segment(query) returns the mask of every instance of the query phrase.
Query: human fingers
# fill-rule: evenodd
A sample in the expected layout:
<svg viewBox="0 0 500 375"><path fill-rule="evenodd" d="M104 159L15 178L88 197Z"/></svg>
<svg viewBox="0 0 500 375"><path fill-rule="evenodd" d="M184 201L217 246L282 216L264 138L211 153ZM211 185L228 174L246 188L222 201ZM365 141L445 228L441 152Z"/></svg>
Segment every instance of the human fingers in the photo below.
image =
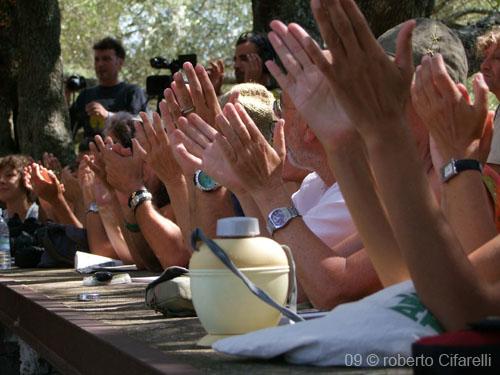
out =
<svg viewBox="0 0 500 375"><path fill-rule="evenodd" d="M240 135L240 139L246 140L247 133L253 141L260 142L267 142L261 132L250 117L243 106L238 102L234 107L236 110L242 123L244 124L246 130L245 134ZM241 131L243 129L236 128Z"/></svg>
<svg viewBox="0 0 500 375"><path fill-rule="evenodd" d="M224 63L222 59L218 59L216 62L216 65L219 72L219 74L223 75L224 73Z"/></svg>
<svg viewBox="0 0 500 375"><path fill-rule="evenodd" d="M474 76L473 82L474 98L474 106L477 111L486 117L488 110L488 94L489 90L488 86L485 81L482 73L479 73Z"/></svg>
<svg viewBox="0 0 500 375"><path fill-rule="evenodd" d="M449 75L446 69L442 56L439 53L430 58L430 63L432 74L432 78L435 84L437 90L442 97L446 97L451 98L456 101L459 100L461 95L455 84Z"/></svg>
<svg viewBox="0 0 500 375"><path fill-rule="evenodd" d="M252 53L248 55L249 62L251 66L251 72L252 70L254 76L254 80L255 80L259 77L262 70L262 61L259 55L255 53Z"/></svg>
<svg viewBox="0 0 500 375"><path fill-rule="evenodd" d="M333 19L330 13L326 4L321 0L311 0L311 6L313 13L313 15L316 21L323 39L324 39L329 49L336 58L338 57L341 61L345 59L346 52L339 36L336 30L333 25Z"/></svg>
<svg viewBox="0 0 500 375"><path fill-rule="evenodd" d="M237 156L234 150L232 145L222 133L218 133L215 138L215 142L220 148L229 162L233 163L237 161ZM230 125L229 123L223 114L221 114L216 117L216 123L218 124L219 128L224 129L229 133Z"/></svg>
<svg viewBox="0 0 500 375"><path fill-rule="evenodd" d="M308 36L307 32L303 29L298 24L294 23L289 24L288 28L283 24L278 21L273 21L270 26L273 27L273 22L276 22L276 30L277 34L281 36L284 41L290 52L302 67L305 68L310 66L312 62L305 50L303 44L301 40Z"/></svg>
<svg viewBox="0 0 500 375"><path fill-rule="evenodd" d="M183 170L185 174L187 168L191 177L197 169L202 169L202 162L201 157L194 155L189 147L186 147L186 145L183 141L181 142L177 142L175 147L172 148L172 150L174 157ZM176 136L182 133L178 130L175 131Z"/></svg>
<svg viewBox="0 0 500 375"><path fill-rule="evenodd" d="M272 61L267 61L266 66L271 69L272 69L271 73L278 75L274 77L279 81L279 77L283 81L282 75L286 80L291 79L293 83L298 75L302 72L302 68L286 46L285 43L280 35L273 31L271 31L268 35L270 42L280 58L285 68L288 73L287 75L281 74L280 76L281 69L278 70L274 68L278 65Z"/></svg>
<svg viewBox="0 0 500 375"><path fill-rule="evenodd" d="M174 77L174 82L172 82L171 87L175 95L178 104L180 108L181 113L189 109L193 109L193 104L191 96L184 81L181 72L176 72L173 77Z"/></svg>
<svg viewBox="0 0 500 375"><path fill-rule="evenodd" d="M281 160L285 160L284 159L286 155L286 149L284 133L284 120L280 118L275 125L275 127L273 133L273 148L276 152Z"/></svg>
<svg viewBox="0 0 500 375"><path fill-rule="evenodd" d="M422 60L421 67L422 67L421 71L422 77L421 84L421 88L427 98L429 102L429 107L423 110L428 111L430 108L438 106L442 101L443 96L438 88L434 79L432 68L432 60L430 56L424 56Z"/></svg>
<svg viewBox="0 0 500 375"><path fill-rule="evenodd" d="M101 136L100 135L96 135L94 138L94 142L90 142L95 146L90 149L95 148L95 149L98 153L102 153L106 148L106 146Z"/></svg>
<svg viewBox="0 0 500 375"><path fill-rule="evenodd" d="M235 160L235 152L229 150L229 148L232 150L241 150L243 146L231 123L228 120L224 114L219 114L216 118L216 122L221 132L224 137L224 142L220 145L226 148L227 155L231 157L231 160ZM220 137L216 136L216 140ZM223 111L225 113L225 107ZM232 156L231 151L233 155Z"/></svg>
<svg viewBox="0 0 500 375"><path fill-rule="evenodd" d="M238 101L240 93L238 90L233 90L230 94L228 99L228 103L230 103L234 104Z"/></svg>
<svg viewBox="0 0 500 375"><path fill-rule="evenodd" d="M413 84L411 87L411 96L412 102L416 111L421 115L429 112L431 108L432 103L428 96L427 97L426 89L433 90L434 84L433 86L432 78L429 82L429 78L431 78L430 68L429 63L422 59L422 64L417 67L415 74L415 79Z"/></svg>
<svg viewBox="0 0 500 375"><path fill-rule="evenodd" d="M198 63L195 68L195 72L197 76L199 82L204 95L204 99L206 103L212 111L216 114L220 113L221 109L212 83L205 69Z"/></svg>
<svg viewBox="0 0 500 375"><path fill-rule="evenodd" d="M166 101L167 107L174 124L177 124L177 119L182 115L181 111L180 106L176 98L172 89L168 88L165 91L164 96ZM175 82L171 84L174 85Z"/></svg>
<svg viewBox="0 0 500 375"><path fill-rule="evenodd" d="M182 129L185 134L194 142L198 144L202 149L205 149L211 141L212 139L208 138L200 129L202 126L201 124L205 122L196 114L192 114L187 117L188 123Z"/></svg>
<svg viewBox="0 0 500 375"><path fill-rule="evenodd" d="M413 31L416 25L415 20L409 20L403 24L398 34L396 42L396 48L395 63L404 75L406 81L410 82L413 76L414 71L413 60L412 41L412 37ZM379 47L380 51L381 49L380 45ZM380 53L384 53L382 50Z"/></svg>
<svg viewBox="0 0 500 375"><path fill-rule="evenodd" d="M162 123L167 134L170 134L176 129L174 121L168 107L166 100L162 100L159 105L161 116ZM159 133L157 129L157 134Z"/></svg>
<svg viewBox="0 0 500 375"><path fill-rule="evenodd" d="M155 143L156 139L156 133L152 127L149 118L146 113L142 112L141 111L140 116L142 120L142 126L136 123L134 126L135 128L135 137L141 145L144 150L149 153L151 149L151 145Z"/></svg>
<svg viewBox="0 0 500 375"><path fill-rule="evenodd" d="M154 130L155 137L154 140L154 145L158 147L158 144L162 142L166 142L168 145L168 137L166 131L166 130L162 125L162 120L160 116L157 112L153 112L153 122L152 127Z"/></svg>
<svg viewBox="0 0 500 375"><path fill-rule="evenodd" d="M327 59L325 53L321 49L317 43L310 37L303 39L304 46L307 53L310 57L314 64L328 80L330 83L334 83L336 78L335 74L332 68L331 61Z"/></svg>
<svg viewBox="0 0 500 375"><path fill-rule="evenodd" d="M470 96L466 87L461 83L457 83L456 85L458 90L461 94L464 99L469 105L471 104L470 97Z"/></svg>
<svg viewBox="0 0 500 375"><path fill-rule="evenodd" d="M206 140L198 140L198 133L190 128L189 122L186 118L182 117L178 119L179 123L179 128L175 132L186 148L194 155L198 157L201 157L204 147L200 146L200 144L206 144Z"/></svg>
<svg viewBox="0 0 500 375"><path fill-rule="evenodd" d="M237 110L235 106L229 103L224 106L224 114L230 124L233 131L230 136L226 136L228 140L233 146L238 145L242 148L245 143L251 142L251 137ZM233 138L235 135L237 139ZM236 106L239 104L238 102Z"/></svg>
<svg viewBox="0 0 500 375"><path fill-rule="evenodd" d="M192 114L188 116L188 118L189 122L197 128L199 132L201 132L205 138L206 137L211 143L213 141L215 136L217 132L213 127L206 122L199 116L195 114Z"/></svg>
<svg viewBox="0 0 500 375"><path fill-rule="evenodd" d="M194 68L190 62L183 63L183 69L185 72L188 79L189 85L189 92L191 97L192 105L195 109L199 109L205 107L205 99L201 84L196 73Z"/></svg>
<svg viewBox="0 0 500 375"><path fill-rule="evenodd" d="M132 159L138 164L141 160L142 161L146 162L146 158L147 156L144 149L142 147L139 142L137 138L132 138Z"/></svg>

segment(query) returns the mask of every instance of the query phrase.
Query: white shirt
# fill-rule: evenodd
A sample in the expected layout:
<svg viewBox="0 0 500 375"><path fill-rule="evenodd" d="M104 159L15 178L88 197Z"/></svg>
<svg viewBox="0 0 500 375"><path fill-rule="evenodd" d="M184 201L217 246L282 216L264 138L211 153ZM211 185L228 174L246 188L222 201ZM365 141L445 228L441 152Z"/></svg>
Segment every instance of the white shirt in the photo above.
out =
<svg viewBox="0 0 500 375"><path fill-rule="evenodd" d="M39 213L39 207L36 202L33 202L31 206L29 207L27 211L26 216L24 219L25 220L29 218L38 219ZM2 215L5 220L9 219L10 217L8 212L6 208L2 211Z"/></svg>
<svg viewBox="0 0 500 375"><path fill-rule="evenodd" d="M495 164L500 164L500 104L497 108L495 115L494 124L493 135L492 139L490 152L486 163Z"/></svg>
<svg viewBox="0 0 500 375"><path fill-rule="evenodd" d="M328 246L332 248L343 240L356 232L356 229L337 183L335 183L328 188L317 173L313 172L306 176L301 185L300 189L292 195L292 199L295 206L301 215L308 228ZM339 253L340 256L347 257L352 253Z"/></svg>

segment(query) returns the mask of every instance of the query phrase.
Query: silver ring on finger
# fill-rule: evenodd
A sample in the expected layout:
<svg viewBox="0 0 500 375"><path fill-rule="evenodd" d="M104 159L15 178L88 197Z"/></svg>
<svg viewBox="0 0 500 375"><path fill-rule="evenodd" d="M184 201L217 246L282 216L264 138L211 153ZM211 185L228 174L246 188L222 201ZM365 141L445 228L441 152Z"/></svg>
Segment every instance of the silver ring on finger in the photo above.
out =
<svg viewBox="0 0 500 375"><path fill-rule="evenodd" d="M189 107L181 109L181 114L184 116L186 116L195 111L195 108L193 106L189 106Z"/></svg>

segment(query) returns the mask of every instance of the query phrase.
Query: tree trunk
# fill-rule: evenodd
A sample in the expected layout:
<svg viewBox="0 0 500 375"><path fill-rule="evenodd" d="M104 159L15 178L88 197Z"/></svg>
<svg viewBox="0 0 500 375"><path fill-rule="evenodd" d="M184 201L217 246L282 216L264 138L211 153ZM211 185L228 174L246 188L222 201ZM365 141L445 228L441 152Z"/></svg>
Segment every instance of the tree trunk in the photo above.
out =
<svg viewBox="0 0 500 375"><path fill-rule="evenodd" d="M396 0L357 0L358 5L367 19L375 35L378 36L392 27L402 22L411 18L422 17L429 17L435 4L435 0L410 0L406 1ZM275 19L279 19L286 23L294 22L298 23L306 29L316 40L320 40L320 36L315 24L310 7L310 0L276 0L272 1L264 0L252 0L253 16L253 23L254 31L269 31L269 22Z"/></svg>
<svg viewBox="0 0 500 375"><path fill-rule="evenodd" d="M13 133L13 125L16 109L16 91L15 80L16 73L14 59L15 61L16 31L16 24L15 5L13 1L3 1L0 6L0 75L1 79L0 84L0 156L18 152Z"/></svg>
<svg viewBox="0 0 500 375"><path fill-rule="evenodd" d="M270 30L269 25L272 20L278 19L287 24L293 22L300 24L316 40L320 40L320 35L310 9L310 0L276 0L272 1L266 0L252 0L253 20L253 28L255 32L267 32Z"/></svg>
<svg viewBox="0 0 500 375"><path fill-rule="evenodd" d="M60 54L60 14L57 0L17 0L17 10L19 26L18 39L23 42L18 44L19 65L18 76L18 94L19 112L17 120L17 134L21 152L32 156L37 159L46 151L52 152L64 161L68 161L73 154L72 146L69 131L69 116L63 94L63 75Z"/></svg>

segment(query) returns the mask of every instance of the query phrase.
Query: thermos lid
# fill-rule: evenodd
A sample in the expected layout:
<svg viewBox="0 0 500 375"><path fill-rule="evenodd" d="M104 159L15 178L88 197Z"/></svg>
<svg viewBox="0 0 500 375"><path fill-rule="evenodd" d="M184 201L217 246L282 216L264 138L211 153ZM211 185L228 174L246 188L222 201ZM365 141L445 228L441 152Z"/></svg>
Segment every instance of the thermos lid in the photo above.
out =
<svg viewBox="0 0 500 375"><path fill-rule="evenodd" d="M217 237L252 237L260 235L259 223L257 218L251 217L228 217L217 220L217 226L216 233Z"/></svg>

